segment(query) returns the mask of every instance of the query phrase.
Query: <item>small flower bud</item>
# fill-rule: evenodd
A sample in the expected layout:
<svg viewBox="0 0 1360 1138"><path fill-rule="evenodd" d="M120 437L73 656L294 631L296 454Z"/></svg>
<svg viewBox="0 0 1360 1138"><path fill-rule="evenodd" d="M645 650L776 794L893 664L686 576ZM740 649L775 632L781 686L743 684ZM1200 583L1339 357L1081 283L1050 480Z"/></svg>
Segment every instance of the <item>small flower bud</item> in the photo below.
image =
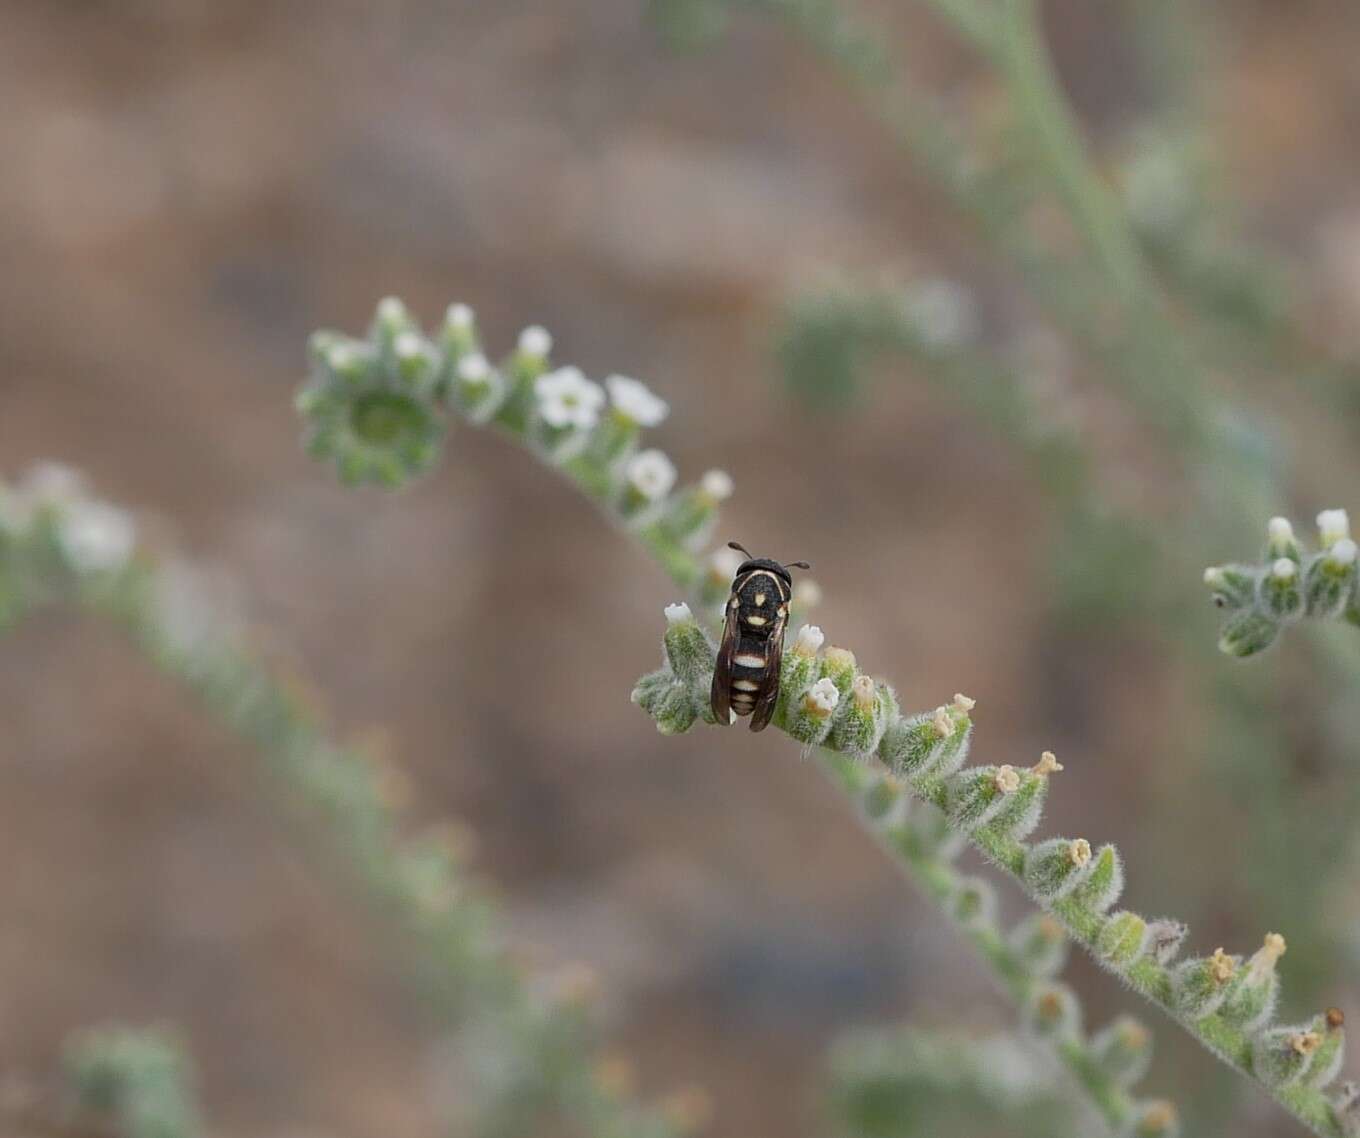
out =
<svg viewBox="0 0 1360 1138"><path fill-rule="evenodd" d="M820 673L821 665L818 653L824 641L821 628L805 625L799 628L792 645L784 654L781 666L781 679L775 718L780 723L788 723L790 719L790 710L800 703Z"/></svg>
<svg viewBox="0 0 1360 1138"><path fill-rule="evenodd" d="M1284 558L1297 562L1301 560L1300 549L1291 524L1287 518L1278 515L1269 521L1267 531L1266 557L1270 560Z"/></svg>
<svg viewBox="0 0 1360 1138"><path fill-rule="evenodd" d="M539 360L545 360L550 353L553 345L553 338L547 330L537 324L526 327L520 332L517 343L517 351L527 357Z"/></svg>
<svg viewBox="0 0 1360 1138"><path fill-rule="evenodd" d="M1324 510L1316 517L1321 547L1325 550L1329 549L1338 542L1351 538L1347 511L1343 509Z"/></svg>
<svg viewBox="0 0 1360 1138"><path fill-rule="evenodd" d="M1138 1082L1146 1073L1152 1057L1152 1035L1142 1023L1133 1017L1121 1015L1092 1038L1090 1048L1093 1058L1104 1073L1120 1086L1127 1088Z"/></svg>
<svg viewBox="0 0 1360 1138"><path fill-rule="evenodd" d="M724 502L732 496L734 488L733 480L726 471L719 469L711 469L702 476L700 483L701 492L715 505Z"/></svg>
<svg viewBox="0 0 1360 1138"><path fill-rule="evenodd" d="M668 624L672 625L693 620L693 615L687 603L680 602L665 606L663 612Z"/></svg>
<svg viewBox="0 0 1360 1138"><path fill-rule="evenodd" d="M824 642L824 634L818 626L804 625L798 631L793 648L794 653L810 658L814 658L820 650Z"/></svg>
<svg viewBox="0 0 1360 1138"><path fill-rule="evenodd" d="M962 767L966 759L973 726L968 715L948 708L941 708L933 712L900 719L888 726L879 747L879 755L892 772L904 777L947 777Z"/></svg>
<svg viewBox="0 0 1360 1138"><path fill-rule="evenodd" d="M971 834L984 827L1011 836L1023 836L1016 831L1031 832L1038 821L1046 780L1028 771L1021 772L1008 765L997 767L979 767L966 770L952 777L948 784L948 811L951 822L963 832Z"/></svg>
<svg viewBox="0 0 1360 1138"><path fill-rule="evenodd" d="M1027 1010L1027 1023L1031 1030L1041 1037L1069 1042L1078 1039L1081 1031L1080 1006L1073 991L1062 983L1047 983L1040 985Z"/></svg>
<svg viewBox="0 0 1360 1138"><path fill-rule="evenodd" d="M1218 641L1219 649L1229 655L1243 658L1259 653L1274 643L1279 631L1279 622L1270 616L1251 610L1247 610L1235 614L1225 625Z"/></svg>
<svg viewBox="0 0 1360 1138"><path fill-rule="evenodd" d="M832 726L832 716L840 703L841 695L834 682L829 677L822 677L815 682L791 710L788 725L789 734L807 745L817 745L825 739Z"/></svg>
<svg viewBox="0 0 1360 1138"><path fill-rule="evenodd" d="M1323 1034L1310 1025L1267 1028L1254 1038L1252 1048L1252 1069L1265 1085L1276 1090L1302 1081L1314 1062L1315 1056L1322 1046Z"/></svg>
<svg viewBox="0 0 1360 1138"><path fill-rule="evenodd" d="M1061 924L1052 915L1036 911L1015 926L1008 939L1011 946L1023 959L1030 974L1038 978L1048 978L1054 976L1062 969L1068 954L1069 941Z"/></svg>
<svg viewBox="0 0 1360 1138"><path fill-rule="evenodd" d="M1339 1071L1344 1058L1344 1017L1338 1008L1329 1008L1326 1012L1315 1016L1306 1029L1297 1031L1290 1041L1295 1048L1308 1053L1309 1061L1300 1076L1301 1082L1310 1087L1319 1088L1331 1083Z"/></svg>
<svg viewBox="0 0 1360 1138"><path fill-rule="evenodd" d="M1272 1017L1278 992L1276 963L1286 950L1284 938L1275 932L1266 936L1262 947L1249 960L1240 981L1228 995L1219 1010L1222 1019L1249 1032L1268 1022Z"/></svg>
<svg viewBox="0 0 1360 1138"><path fill-rule="evenodd" d="M849 701L836 721L827 743L836 750L867 758L876 752L888 725L899 718L897 701L892 689L885 684L875 682L870 676L858 675L851 681Z"/></svg>
<svg viewBox="0 0 1360 1138"><path fill-rule="evenodd" d="M1275 561L1268 572L1262 576L1260 584L1261 602L1268 614L1278 620L1289 620L1301 615L1303 607L1303 595L1298 563L1290 559L1281 557Z"/></svg>
<svg viewBox="0 0 1360 1138"><path fill-rule="evenodd" d="M1339 615L1346 607L1356 580L1356 545L1348 537L1335 542L1331 549L1315 558L1307 568L1303 589L1307 614L1321 618L1330 618Z"/></svg>
<svg viewBox="0 0 1360 1138"><path fill-rule="evenodd" d="M672 605L665 609L667 624L663 641L667 661L674 675L690 687L696 699L708 700L716 658L716 649L703 629L694 618L687 605Z"/></svg>
<svg viewBox="0 0 1360 1138"><path fill-rule="evenodd" d="M476 423L488 423L497 413L507 397L508 385L502 374L491 367L484 355L473 350L460 358L455 366L453 378L448 388L451 401L468 419Z"/></svg>
<svg viewBox="0 0 1360 1138"><path fill-rule="evenodd" d="M1177 1008L1188 1017L1198 1019L1218 1011L1238 978L1240 958L1226 954L1220 946L1210 957L1187 960L1174 968L1171 975L1173 995Z"/></svg>
<svg viewBox="0 0 1360 1138"><path fill-rule="evenodd" d="M1104 913L1117 901L1123 889L1124 879L1122 862L1114 845L1106 844L1099 849L1086 865L1084 879L1068 894L1072 901L1096 913Z"/></svg>
<svg viewBox="0 0 1360 1138"><path fill-rule="evenodd" d="M1218 607L1233 610L1241 609L1251 604L1256 592L1255 572L1243 566L1230 565L1205 569L1203 577L1205 584L1212 590L1214 602Z"/></svg>
<svg viewBox="0 0 1360 1138"><path fill-rule="evenodd" d="M1026 854L1023 875L1025 882L1041 900L1050 902L1063 898L1084 880L1092 857L1090 845L1085 839L1070 840L1063 838L1053 838L1036 844Z"/></svg>
<svg viewBox="0 0 1360 1138"><path fill-rule="evenodd" d="M993 888L985 879L974 877L961 877L956 882L948 903L951 915L965 928L992 927L995 923L996 900Z"/></svg>
<svg viewBox="0 0 1360 1138"><path fill-rule="evenodd" d="M821 675L830 679L838 691L842 701L848 700L852 685L857 675L857 663L854 654L848 650L836 647L827 647L823 653Z"/></svg>
<svg viewBox="0 0 1360 1138"><path fill-rule="evenodd" d="M1096 950L1101 960L1117 971L1123 971L1145 954L1147 943L1147 926L1143 917L1135 912L1122 911L1112 915L1101 927L1096 940Z"/></svg>
<svg viewBox="0 0 1360 1138"><path fill-rule="evenodd" d="M380 300L376 308L371 331L372 339L386 358L391 358L395 353L396 343L404 334L418 332L416 322L402 301L398 298L389 296Z"/></svg>
<svg viewBox="0 0 1360 1138"><path fill-rule="evenodd" d="M1126 1132L1128 1138L1178 1138L1181 1132L1178 1114L1173 1104L1165 1100L1136 1104L1134 1113Z"/></svg>

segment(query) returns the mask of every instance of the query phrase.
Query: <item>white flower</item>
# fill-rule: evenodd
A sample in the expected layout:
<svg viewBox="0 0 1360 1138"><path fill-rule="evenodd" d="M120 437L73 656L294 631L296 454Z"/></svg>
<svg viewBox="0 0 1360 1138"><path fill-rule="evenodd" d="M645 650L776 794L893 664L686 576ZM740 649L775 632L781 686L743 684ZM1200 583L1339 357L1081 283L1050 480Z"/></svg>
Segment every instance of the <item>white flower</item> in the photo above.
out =
<svg viewBox="0 0 1360 1138"><path fill-rule="evenodd" d="M724 582L733 580L744 558L738 551L725 547L714 551L709 562L711 575L716 579Z"/></svg>
<svg viewBox="0 0 1360 1138"><path fill-rule="evenodd" d="M1276 581L1287 582L1293 579L1297 572L1297 564L1289 558L1279 558L1272 564L1271 575Z"/></svg>
<svg viewBox="0 0 1360 1138"><path fill-rule="evenodd" d="M449 306L446 313L446 324L452 329L458 331L466 331L471 329L475 320L474 310L468 305L461 303L456 303Z"/></svg>
<svg viewBox="0 0 1360 1138"><path fill-rule="evenodd" d="M1338 566L1345 567L1355 562L1357 558L1357 543L1349 538L1343 538L1335 543L1328 552L1328 559Z"/></svg>
<svg viewBox="0 0 1360 1138"><path fill-rule="evenodd" d="M405 360L415 359L423 353L424 346L420 336L413 332L407 331L399 334L394 341L394 351L398 358Z"/></svg>
<svg viewBox="0 0 1360 1138"><path fill-rule="evenodd" d="M840 698L839 691L831 679L824 677L817 681L807 693L806 700L809 710L816 714L823 715L829 715L837 708Z"/></svg>
<svg viewBox="0 0 1360 1138"><path fill-rule="evenodd" d="M78 572L87 573L118 570L127 564L135 548L136 534L135 525L128 514L102 502L90 501L71 504L61 518L57 533L58 540L67 559Z"/></svg>
<svg viewBox="0 0 1360 1138"><path fill-rule="evenodd" d="M809 656L815 656L822 646L825 639L823 631L817 626L805 625L800 627L795 638L794 651Z"/></svg>
<svg viewBox="0 0 1360 1138"><path fill-rule="evenodd" d="M523 329L518 338L518 350L524 355L543 358L547 357L552 348L553 340L551 334L541 326L533 325Z"/></svg>
<svg viewBox="0 0 1360 1138"><path fill-rule="evenodd" d="M586 378L579 368L568 366L540 376L534 382L539 413L544 421L554 428L592 429L596 424L605 400L604 392L599 386Z"/></svg>
<svg viewBox="0 0 1360 1138"><path fill-rule="evenodd" d="M732 478L727 472L719 469L713 469L706 472L701 479L701 488L704 494L715 502L722 502L731 497L734 487Z"/></svg>
<svg viewBox="0 0 1360 1138"><path fill-rule="evenodd" d="M380 323L392 326L403 323L408 319L405 304L397 297L386 297L381 300L377 307L377 316Z"/></svg>
<svg viewBox="0 0 1360 1138"><path fill-rule="evenodd" d="M1271 518L1268 524L1268 536L1271 542L1281 544L1292 541L1294 537L1292 525L1288 519L1282 516Z"/></svg>
<svg viewBox="0 0 1360 1138"><path fill-rule="evenodd" d="M1317 521L1321 542L1324 548L1329 547L1339 541L1350 537L1349 522L1347 511L1343 509L1334 509L1321 512L1317 517Z"/></svg>
<svg viewBox="0 0 1360 1138"><path fill-rule="evenodd" d="M326 352L326 363L331 371L343 376L349 374L365 362L367 353L365 349L356 345L342 342L332 345Z"/></svg>
<svg viewBox="0 0 1360 1138"><path fill-rule="evenodd" d="M478 384L486 382L490 374L490 366L484 355L480 353L470 353L459 360L457 366L457 376L466 383Z"/></svg>
<svg viewBox="0 0 1360 1138"><path fill-rule="evenodd" d="M687 603L680 602L667 605L664 609L664 614L668 623L674 625L692 620L692 613Z"/></svg>
<svg viewBox="0 0 1360 1138"><path fill-rule="evenodd" d="M614 407L625 416L642 427L653 427L661 423L669 413L669 405L654 394L638 380L615 374L606 378L605 383Z"/></svg>
<svg viewBox="0 0 1360 1138"><path fill-rule="evenodd" d="M673 487L677 476L676 468L668 457L660 450L650 449L638 453L629 460L626 473L627 480L642 496L650 501L657 501L665 497Z"/></svg>
<svg viewBox="0 0 1360 1138"><path fill-rule="evenodd" d="M970 290L958 282L942 279L931 279L923 282L910 289L904 301L904 313L919 338L929 347L942 349L959 347L977 337L979 321L976 303Z"/></svg>

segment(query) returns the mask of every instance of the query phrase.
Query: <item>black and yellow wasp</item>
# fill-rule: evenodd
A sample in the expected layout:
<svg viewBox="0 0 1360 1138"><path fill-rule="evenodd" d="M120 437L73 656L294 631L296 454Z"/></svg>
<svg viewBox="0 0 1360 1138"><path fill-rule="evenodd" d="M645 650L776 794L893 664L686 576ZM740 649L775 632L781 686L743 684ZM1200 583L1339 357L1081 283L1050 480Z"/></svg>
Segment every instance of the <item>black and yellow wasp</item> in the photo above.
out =
<svg viewBox="0 0 1360 1138"><path fill-rule="evenodd" d="M756 558L734 541L728 544L747 558L736 571L726 609L726 621L711 688L711 707L719 725L729 725L730 713L751 717L750 730L759 732L769 723L778 698L784 637L792 591L791 568L809 569L807 562L793 562L785 565L771 559Z"/></svg>

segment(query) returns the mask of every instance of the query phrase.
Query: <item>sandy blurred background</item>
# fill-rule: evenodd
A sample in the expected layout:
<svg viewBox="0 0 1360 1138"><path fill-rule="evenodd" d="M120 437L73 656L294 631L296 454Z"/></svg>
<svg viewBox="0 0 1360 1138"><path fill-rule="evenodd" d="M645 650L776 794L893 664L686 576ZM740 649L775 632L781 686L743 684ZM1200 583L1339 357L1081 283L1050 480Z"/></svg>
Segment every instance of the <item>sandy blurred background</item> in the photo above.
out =
<svg viewBox="0 0 1360 1138"><path fill-rule="evenodd" d="M1043 508L1020 459L931 388L900 375L848 418L814 419L771 381L768 320L788 290L832 265L854 270L920 268L963 278L988 305L1005 307L1015 282L911 171L833 75L773 23L744 19L712 50L686 57L662 49L634 0L364 3L10 0L0 13L0 465L10 476L41 456L70 461L236 582L246 611L326 695L347 732L382 727L417 784L419 815L468 819L515 930L554 960L587 960L604 976L611 1048L634 1057L644 1091L697 1081L713 1092L713 1136L819 1134L821 1052L839 1028L900 1018L986 1027L1013 1020L961 945L880 856L818 774L773 733L660 739L626 694L654 658L668 585L571 491L493 437L458 431L442 472L401 496L347 493L300 452L290 403L313 326L363 327L377 297L397 292L428 322L455 298L472 304L498 350L528 321L551 328L560 360L645 378L675 407L658 437L686 474L725 466L739 488L721 534L782 558L808 557L827 595L819 623L920 707L963 689L979 700L979 757L1026 763L1048 746L1069 762L1047 824L1118 841L1134 869L1128 903L1157 913L1179 899L1155 858L1166 781L1193 749L1152 745L1177 703L1177 679L1136 635L1069 632L1059 645L1041 617ZM0 642L0 1060L8 1071L50 1069L69 1030L108 1018L178 1023L191 1042L214 1135L306 1138L435 1134L429 1059L437 1036L362 904L259 794L251 755L99 624L48 614ZM1299 259L1333 329L1360 322L1360 14L1342 4L1256 1L1210 7L1219 35L1203 62L1213 138L1229 158L1250 228ZM1065 79L1094 132L1112 137L1149 103L1148 79L1128 50L1128 4L1051 3L1050 33ZM1231 857L1200 864L1196 943L1255 942L1268 915L1238 909ZM975 63L936 26L868 4L943 88L968 81ZM1188 1100L1219 1076L1211 1061L1156 1024L1160 1049L1147 1089ZM1097 1023L1133 1001L1080 960L1070 972ZM1283 1133L1287 1122L1248 1095L1235 1134ZM1342 972L1325 989L1337 1004L1356 988ZM1330 487L1356 507L1355 481Z"/></svg>

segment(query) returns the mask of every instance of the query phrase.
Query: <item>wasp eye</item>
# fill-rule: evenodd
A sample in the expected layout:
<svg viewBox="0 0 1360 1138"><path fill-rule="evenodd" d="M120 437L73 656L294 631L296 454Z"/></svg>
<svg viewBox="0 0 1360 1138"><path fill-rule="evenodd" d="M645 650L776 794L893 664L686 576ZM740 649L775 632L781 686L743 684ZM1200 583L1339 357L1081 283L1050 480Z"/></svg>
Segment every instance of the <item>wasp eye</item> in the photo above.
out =
<svg viewBox="0 0 1360 1138"><path fill-rule="evenodd" d="M1216 607L1221 608L1225 607L1226 601L1222 595L1214 597L1214 603Z"/></svg>

